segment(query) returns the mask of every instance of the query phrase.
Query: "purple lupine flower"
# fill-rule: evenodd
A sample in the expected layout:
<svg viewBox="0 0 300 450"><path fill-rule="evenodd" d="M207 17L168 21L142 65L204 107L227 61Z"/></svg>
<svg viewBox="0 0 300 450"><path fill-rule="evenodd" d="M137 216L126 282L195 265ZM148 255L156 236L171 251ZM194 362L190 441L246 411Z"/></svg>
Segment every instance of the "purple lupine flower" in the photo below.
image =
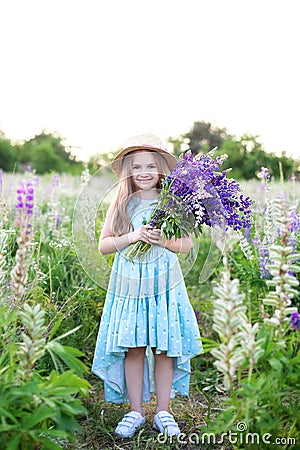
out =
<svg viewBox="0 0 300 450"><path fill-rule="evenodd" d="M269 170L269 169L265 167L261 167L261 171L257 174L258 177L264 179L268 181L268 179L269 181L271 176Z"/></svg>
<svg viewBox="0 0 300 450"><path fill-rule="evenodd" d="M294 208L291 212L289 220L288 228L290 232L292 232L296 233L300 231L300 215Z"/></svg>
<svg viewBox="0 0 300 450"><path fill-rule="evenodd" d="M34 186L32 181L28 181L27 184L27 190L25 199L26 201L25 205L27 209L27 214L31 215L32 213L33 215L34 201Z"/></svg>
<svg viewBox="0 0 300 450"><path fill-rule="evenodd" d="M150 218L149 225L162 229L165 237L169 239L173 237L177 238L191 234L199 228L200 233L203 225L218 226L222 228L238 230L251 227L251 209L253 202L249 197L244 197L239 184L233 179L226 178L228 170L220 172L220 165L225 159L221 157L213 160L212 152L195 156L190 151L183 156L179 158L174 169L162 181L162 190L160 198ZM130 258L149 251L150 245L138 242L128 254Z"/></svg>
<svg viewBox="0 0 300 450"><path fill-rule="evenodd" d="M259 246L258 252L259 250L259 259L260 277L263 278L268 278L270 277L270 273L268 269L267 270L266 265L270 264L269 254L269 250L267 245L263 243Z"/></svg>
<svg viewBox="0 0 300 450"><path fill-rule="evenodd" d="M249 242L250 238L250 228L244 228L244 235L245 237Z"/></svg>
<svg viewBox="0 0 300 450"><path fill-rule="evenodd" d="M292 233L288 238L287 242L287 246L289 246L293 248L293 255L295 255L295 260L292 261L294 261L298 259L299 257L299 252L297 250L297 241L294 233Z"/></svg>
<svg viewBox="0 0 300 450"><path fill-rule="evenodd" d="M291 315L290 323L290 328L294 331L298 330L300 327L300 316L298 312L293 312Z"/></svg>
<svg viewBox="0 0 300 450"><path fill-rule="evenodd" d="M194 214L196 223L198 227L205 223L210 226L215 225L221 225L225 222L228 227L238 230L251 227L251 212L250 208L253 202L249 197L244 198L239 185L235 180L226 178L226 171L218 172L220 163L224 160L221 158L214 160L210 154L206 154L195 156L190 153L186 153L183 158L179 159L176 166L166 179L170 192L180 198L189 211Z"/></svg>
<svg viewBox="0 0 300 450"><path fill-rule="evenodd" d="M268 278L270 277L270 273L266 267L266 265L270 263L269 254L269 249L267 244L261 241L261 238L259 234L255 234L252 240L252 244L256 247L258 254L258 258L260 273L260 278Z"/></svg>
<svg viewBox="0 0 300 450"><path fill-rule="evenodd" d="M278 193L277 196L278 199L283 200L281 201L285 203L286 201L286 193L282 191Z"/></svg>
<svg viewBox="0 0 300 450"><path fill-rule="evenodd" d="M17 190L17 199L16 208L19 212L19 217L22 215L29 215L29 216L33 214L34 204L34 183L31 181L22 181L20 186Z"/></svg>
<svg viewBox="0 0 300 450"><path fill-rule="evenodd" d="M24 186L24 182L22 182L21 185L21 187L17 189L17 197L18 203L16 204L16 208L19 209L23 209L24 207L24 197L22 196L26 195L26 190Z"/></svg>
<svg viewBox="0 0 300 450"><path fill-rule="evenodd" d="M282 231L280 226L278 226L277 229L277 237L280 238L281 238L282 234Z"/></svg>
<svg viewBox="0 0 300 450"><path fill-rule="evenodd" d="M261 195L270 190L269 186L269 182L271 178L271 176L268 168L262 167L261 168L260 172L256 173L257 177L261 179L262 179L259 190L261 191Z"/></svg>
<svg viewBox="0 0 300 450"><path fill-rule="evenodd" d="M55 187L57 187L59 184L59 174L57 173L55 174L54 174L52 182L52 186Z"/></svg>
<svg viewBox="0 0 300 450"><path fill-rule="evenodd" d="M297 246L297 241L294 233L289 236L287 241L287 245L293 247L293 248L296 252Z"/></svg>
<svg viewBox="0 0 300 450"><path fill-rule="evenodd" d="M256 233L253 238L252 240L252 244L258 249L259 245L260 245L261 241L260 235Z"/></svg>
<svg viewBox="0 0 300 450"><path fill-rule="evenodd" d="M58 226L62 223L61 214L58 212L57 211L55 220L56 224L56 228L58 228Z"/></svg>
<svg viewBox="0 0 300 450"><path fill-rule="evenodd" d="M17 242L18 246L16 254L16 263L11 272L12 287L14 295L15 301L20 301L26 290L28 270L28 265L27 256L31 247L31 243L33 238L33 227L32 225L33 221L34 199L34 182L30 180L28 181L22 181L17 191L17 199L16 208L17 210L16 225L18 229L17 234Z"/></svg>

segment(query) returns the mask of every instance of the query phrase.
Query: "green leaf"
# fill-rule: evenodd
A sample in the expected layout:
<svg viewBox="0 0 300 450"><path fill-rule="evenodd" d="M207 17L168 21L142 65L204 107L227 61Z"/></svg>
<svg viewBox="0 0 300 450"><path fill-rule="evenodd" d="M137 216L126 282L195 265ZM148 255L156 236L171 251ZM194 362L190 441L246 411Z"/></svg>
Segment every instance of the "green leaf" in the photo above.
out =
<svg viewBox="0 0 300 450"><path fill-rule="evenodd" d="M78 350L71 347L63 346L56 341L52 341L47 344L47 348L54 362L56 370L60 364L56 357L57 356L71 369L76 373L80 375L84 372L88 371L87 367L81 360L76 357L79 356L83 356L83 353Z"/></svg>
<svg viewBox="0 0 300 450"><path fill-rule="evenodd" d="M19 445L22 437L22 435L18 434L18 435L14 437L14 438L10 440L6 447L6 450L17 450L19 449Z"/></svg>
<svg viewBox="0 0 300 450"><path fill-rule="evenodd" d="M45 408L45 406L41 406L32 414L30 414L30 417L26 420L23 421L23 427L27 430L33 428L36 424L41 423L47 419L52 418L55 412L56 411L51 408Z"/></svg>
<svg viewBox="0 0 300 450"><path fill-rule="evenodd" d="M2 416L6 416L8 418L13 422L16 424L18 424L18 422L14 416L14 415L9 412L9 411L4 408L0 407L0 412Z"/></svg>
<svg viewBox="0 0 300 450"><path fill-rule="evenodd" d="M17 386L12 389L11 390L11 395L18 398L21 397L32 396L36 394L39 390L39 388L40 380L35 380L29 382L22 386Z"/></svg>
<svg viewBox="0 0 300 450"><path fill-rule="evenodd" d="M15 425L3 424L4 425L0 425L0 432L11 431L16 430L18 429L18 425L17 428Z"/></svg>
<svg viewBox="0 0 300 450"><path fill-rule="evenodd" d="M54 450L62 450L62 447L51 440L43 437L38 437L39 442L43 444L45 449Z"/></svg>
<svg viewBox="0 0 300 450"><path fill-rule="evenodd" d="M66 414L64 414L61 410L61 413L59 417L59 420L57 420L57 426L61 429L59 430L64 430L65 432L69 432L73 433L75 432L79 432L83 429L81 427L75 419L75 418Z"/></svg>
<svg viewBox="0 0 300 450"><path fill-rule="evenodd" d="M74 333L79 330L82 326L83 325L80 325L59 336L52 340L54 341L51 342L60 340L68 336L69 335ZM79 353L79 350L78 351Z"/></svg>
<svg viewBox="0 0 300 450"><path fill-rule="evenodd" d="M203 345L203 349L204 353L210 352L211 350L219 347L220 345L221 344L211 339L205 337L201 337L201 340Z"/></svg>
<svg viewBox="0 0 300 450"><path fill-rule="evenodd" d="M282 371L282 366L283 368L282 364L279 359L273 358L269 360L270 365L277 371L275 372L277 372L281 373Z"/></svg>
<svg viewBox="0 0 300 450"><path fill-rule="evenodd" d="M66 413L68 415L74 415L86 413L86 409L78 402L80 401L73 401L71 405L71 403L67 403L64 401L58 401L57 404L62 412Z"/></svg>
<svg viewBox="0 0 300 450"><path fill-rule="evenodd" d="M55 371L52 371L49 378L49 381L46 386L51 390L52 395L63 395L62 392L68 395L74 393L80 392L85 395L89 393L89 389L91 386L89 382L84 379L79 377L71 371L68 371L58 375Z"/></svg>

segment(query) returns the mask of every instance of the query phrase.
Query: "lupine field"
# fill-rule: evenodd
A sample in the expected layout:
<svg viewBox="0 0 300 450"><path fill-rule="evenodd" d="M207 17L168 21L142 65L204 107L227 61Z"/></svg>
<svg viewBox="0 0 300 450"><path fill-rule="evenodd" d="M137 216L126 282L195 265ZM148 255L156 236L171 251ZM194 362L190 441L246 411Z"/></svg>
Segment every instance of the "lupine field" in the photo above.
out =
<svg viewBox="0 0 300 450"><path fill-rule="evenodd" d="M300 183L296 179L277 181L271 179L267 169L262 168L259 179L241 183L245 194L254 199L252 226L248 233L232 233L214 238L205 230L195 244L196 253L192 264L182 259L186 283L202 336L205 352L192 360L192 373L189 397L176 397L170 404L182 431L179 439L166 439L151 428L155 402L146 405L147 424L131 439L119 439L114 434L114 428L127 409L127 405L112 405L104 402L102 382L90 372L95 342L105 297L105 286L113 256L101 257L94 253L105 211L105 201L97 205L102 195L109 201L113 181L108 172L92 179L86 170L81 177L53 174L40 177L29 171L22 174L0 174L0 449L14 450L49 449L164 449L168 448L201 449L249 449L300 448L300 300L299 289L300 213L299 209ZM96 213L94 222L88 214L91 210ZM87 238L81 235L82 228L86 230ZM91 191L83 191L89 182Z"/></svg>

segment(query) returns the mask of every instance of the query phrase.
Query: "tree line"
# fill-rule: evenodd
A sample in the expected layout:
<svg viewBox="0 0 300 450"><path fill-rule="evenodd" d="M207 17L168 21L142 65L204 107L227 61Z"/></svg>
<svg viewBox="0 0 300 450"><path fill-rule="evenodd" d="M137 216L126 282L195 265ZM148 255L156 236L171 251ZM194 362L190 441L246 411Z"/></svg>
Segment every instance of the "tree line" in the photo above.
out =
<svg viewBox="0 0 300 450"><path fill-rule="evenodd" d="M189 149L192 153L206 152L217 146L216 155L227 153L228 158L222 165L223 170L231 168L230 176L239 179L253 179L262 167L267 167L274 178L280 178L289 179L293 176L300 177L300 161L287 156L284 150L280 156L273 153L267 152L257 136L246 134L239 137L229 134L226 129L205 121L196 121L189 131L175 138L169 137L168 141L173 145L174 154L178 156ZM0 131L0 168L4 171L23 171L28 165L39 175L50 171L80 174L86 164L79 160L73 155L68 147L64 145L62 137L55 133L43 132L22 143L14 144ZM103 166L108 165L119 149L114 153L102 153L91 157L87 165L92 172Z"/></svg>
<svg viewBox="0 0 300 450"><path fill-rule="evenodd" d="M64 145L62 137L56 133L49 133L44 131L30 139L21 143L13 144L10 140L5 137L4 133L0 131L0 169L7 172L22 172L29 166L38 174L42 174L53 171L61 173L64 172L75 174L80 174L83 169L83 162L76 159L68 147Z"/></svg>
<svg viewBox="0 0 300 450"><path fill-rule="evenodd" d="M221 128L208 122L199 121L194 123L190 130L176 138L169 137L169 141L173 144L175 156L179 156L183 150L189 150L193 153L206 152L213 148L217 147L216 155L227 154L229 158L221 165L224 170L230 168L232 169L229 176L239 179L250 179L255 178L261 167L267 167L274 178L280 178L289 179L293 176L300 177L300 161L287 156L283 150L280 156L273 153L267 152L257 136L246 133L239 137L228 134L226 128Z"/></svg>

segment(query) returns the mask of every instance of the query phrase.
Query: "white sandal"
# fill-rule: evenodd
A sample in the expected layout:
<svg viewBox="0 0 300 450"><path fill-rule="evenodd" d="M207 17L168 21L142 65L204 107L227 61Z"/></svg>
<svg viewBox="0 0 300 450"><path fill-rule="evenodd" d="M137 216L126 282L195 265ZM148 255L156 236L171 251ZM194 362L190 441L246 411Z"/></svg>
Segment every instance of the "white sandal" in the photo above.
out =
<svg viewBox="0 0 300 450"><path fill-rule="evenodd" d="M115 432L118 436L123 437L132 437L135 433L135 432L141 425L145 423L145 417L140 414L141 413L134 411L130 411L132 412L127 413L123 418L118 424L115 430Z"/></svg>
<svg viewBox="0 0 300 450"><path fill-rule="evenodd" d="M162 433L166 432L167 436L176 436L180 434L180 430L173 416L167 411L159 411L154 417L154 422L153 426L154 428Z"/></svg>

